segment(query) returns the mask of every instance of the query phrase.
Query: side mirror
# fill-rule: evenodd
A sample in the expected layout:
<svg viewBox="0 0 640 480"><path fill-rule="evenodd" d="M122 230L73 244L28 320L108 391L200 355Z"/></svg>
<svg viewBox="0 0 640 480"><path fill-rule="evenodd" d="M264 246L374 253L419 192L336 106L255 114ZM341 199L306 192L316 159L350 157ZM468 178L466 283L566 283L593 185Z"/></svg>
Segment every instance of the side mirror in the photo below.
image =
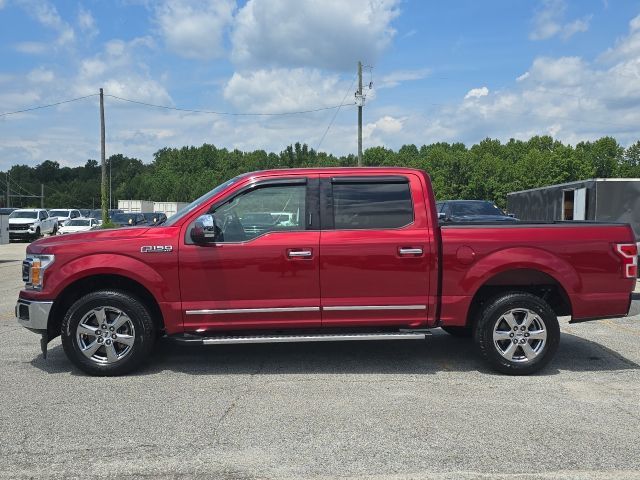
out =
<svg viewBox="0 0 640 480"><path fill-rule="evenodd" d="M447 220L447 216L446 213L442 212L439 212L438 215L438 220L441 221L445 221Z"/></svg>
<svg viewBox="0 0 640 480"><path fill-rule="evenodd" d="M220 231L216 223L214 215L209 214L201 216L195 221L190 233L191 240L196 244L208 244L215 243L219 238L219 233Z"/></svg>
<svg viewBox="0 0 640 480"><path fill-rule="evenodd" d="M515 218L515 214L513 213L507 213L507 217L508 216L512 218Z"/></svg>

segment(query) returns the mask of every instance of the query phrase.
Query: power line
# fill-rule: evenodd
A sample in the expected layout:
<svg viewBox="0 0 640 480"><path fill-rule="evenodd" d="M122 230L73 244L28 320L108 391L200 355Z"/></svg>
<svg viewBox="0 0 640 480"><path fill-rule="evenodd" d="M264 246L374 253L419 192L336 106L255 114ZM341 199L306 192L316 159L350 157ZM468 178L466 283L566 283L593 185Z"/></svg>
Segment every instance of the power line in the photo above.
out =
<svg viewBox="0 0 640 480"><path fill-rule="evenodd" d="M39 195L37 195L21 186L17 181L10 177L9 178L9 184L13 183L15 186L27 194L32 196L39 197Z"/></svg>
<svg viewBox="0 0 640 480"><path fill-rule="evenodd" d="M340 106L336 110L332 118L325 131L320 139L316 148L316 153L319 149L319 148L334 122L340 110L340 108L346 99L350 92L357 77L357 75L353 77L352 81L343 98Z"/></svg>
<svg viewBox="0 0 640 480"><path fill-rule="evenodd" d="M75 98L44 105L37 106L15 111L10 112L0 113L0 117L5 116L17 114L31 111L41 109L47 108L60 105L77 101L96 96L99 94L91 94L84 96Z"/></svg>
<svg viewBox="0 0 640 480"><path fill-rule="evenodd" d="M306 110L300 111L269 113L230 112L203 110L182 108L156 104L129 99L109 94L105 94L104 96L114 98L123 101L140 105L170 110L181 111L183 112L208 114L234 116L276 116L293 115L311 113L327 110L336 109L346 105L355 105L355 103L343 104Z"/></svg>

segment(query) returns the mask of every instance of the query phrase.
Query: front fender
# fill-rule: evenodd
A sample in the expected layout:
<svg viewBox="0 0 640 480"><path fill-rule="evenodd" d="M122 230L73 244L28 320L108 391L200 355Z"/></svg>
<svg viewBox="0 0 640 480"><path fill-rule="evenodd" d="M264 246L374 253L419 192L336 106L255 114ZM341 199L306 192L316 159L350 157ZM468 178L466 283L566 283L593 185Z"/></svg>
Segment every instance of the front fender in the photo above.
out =
<svg viewBox="0 0 640 480"><path fill-rule="evenodd" d="M465 292L472 292L473 296L488 280L501 273L512 270L525 269L537 270L548 275L558 282L569 295L582 291L582 282L580 276L570 263L547 250L529 247L514 247L490 253L469 267L460 284Z"/></svg>
<svg viewBox="0 0 640 480"><path fill-rule="evenodd" d="M148 265L137 259L122 254L104 253L102 254L94 254L74 259L47 272L45 279L45 288L51 284L52 290L47 289L41 293L51 298L57 298L61 292L71 284L86 277L103 274L118 275L129 278L139 283L155 296L157 301L163 301L165 296L168 296L167 286L162 276Z"/></svg>

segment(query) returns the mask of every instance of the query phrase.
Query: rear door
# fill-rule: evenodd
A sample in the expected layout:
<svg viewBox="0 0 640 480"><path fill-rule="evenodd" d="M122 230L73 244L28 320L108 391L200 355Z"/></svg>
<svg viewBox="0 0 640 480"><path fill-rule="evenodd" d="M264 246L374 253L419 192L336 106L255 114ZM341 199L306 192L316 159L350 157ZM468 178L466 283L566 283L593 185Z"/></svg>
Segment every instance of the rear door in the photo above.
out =
<svg viewBox="0 0 640 480"><path fill-rule="evenodd" d="M320 277L322 312L322 324L327 327L356 326L398 326L417 327L426 325L428 310L429 277L432 266L429 226L427 221L425 201L419 176L412 174L387 176L371 175L358 177L352 176L326 175L321 177L321 208Z"/></svg>

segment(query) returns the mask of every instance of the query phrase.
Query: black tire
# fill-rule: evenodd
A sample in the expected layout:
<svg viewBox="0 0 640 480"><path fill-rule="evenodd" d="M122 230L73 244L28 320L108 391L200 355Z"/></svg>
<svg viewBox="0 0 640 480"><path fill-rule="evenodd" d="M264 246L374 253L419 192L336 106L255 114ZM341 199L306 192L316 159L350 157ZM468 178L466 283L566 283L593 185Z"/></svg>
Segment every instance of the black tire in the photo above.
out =
<svg viewBox="0 0 640 480"><path fill-rule="evenodd" d="M148 357L153 347L156 337L156 328L148 309L144 303L134 296L126 292L107 290L90 293L82 297L73 304L66 313L61 325L61 337L64 350L70 361L81 370L91 375L102 376L115 376L125 374L139 367ZM133 337L132 346L124 345L111 340L106 330L99 330L107 336L100 341L105 343L99 347L95 354L105 356L104 364L85 355L81 350L80 342L86 340L88 344L96 335L82 337L82 341L78 339L77 331L80 321L94 322L98 317L93 314L97 310L108 311L106 324L115 324L114 311L122 311L131 322L121 328L129 328L121 336ZM111 363L107 363L106 342L115 349L117 344L123 356ZM115 330L111 334L121 334L122 330ZM101 328L97 326L91 328Z"/></svg>
<svg viewBox="0 0 640 480"><path fill-rule="evenodd" d="M544 300L531 294L523 292L510 292L488 301L479 313L479 317L474 329L474 339L481 355L495 371L512 375L525 375L533 373L542 369L552 360L558 348L560 337L560 330L556 314ZM533 313L532 327L523 328L525 315ZM544 330L546 334L544 341L531 339L539 332ZM504 340L494 341L494 332L497 328L499 336L505 335ZM512 332L507 319L515 321L516 331ZM525 343L523 345L516 344L515 341ZM509 354L513 355L512 360L508 359ZM534 325L539 325L535 329L531 330ZM510 343L514 342L515 346Z"/></svg>
<svg viewBox="0 0 640 480"><path fill-rule="evenodd" d="M442 326L442 330L455 337L460 338L471 338L473 332L470 327L452 326Z"/></svg>
<svg viewBox="0 0 640 480"><path fill-rule="evenodd" d="M39 239L41 236L41 232L40 227L37 227L35 233L35 239Z"/></svg>
<svg viewBox="0 0 640 480"><path fill-rule="evenodd" d="M51 233L50 236L54 236L58 233L57 232L58 227L56 223L53 228Z"/></svg>

